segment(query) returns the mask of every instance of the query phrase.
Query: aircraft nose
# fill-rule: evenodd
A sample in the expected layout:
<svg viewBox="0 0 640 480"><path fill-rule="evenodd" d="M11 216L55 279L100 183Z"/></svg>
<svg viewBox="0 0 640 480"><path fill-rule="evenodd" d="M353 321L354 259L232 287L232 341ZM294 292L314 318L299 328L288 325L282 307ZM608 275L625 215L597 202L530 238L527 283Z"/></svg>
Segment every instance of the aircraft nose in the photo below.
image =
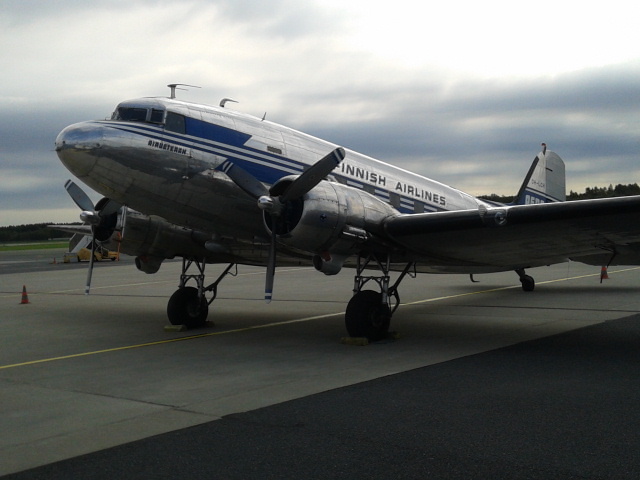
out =
<svg viewBox="0 0 640 480"><path fill-rule="evenodd" d="M55 141L55 149L60 160L71 172L80 177L86 175L93 167L98 156L98 151L102 146L104 135L103 127L90 122L84 122L68 126L59 133Z"/></svg>

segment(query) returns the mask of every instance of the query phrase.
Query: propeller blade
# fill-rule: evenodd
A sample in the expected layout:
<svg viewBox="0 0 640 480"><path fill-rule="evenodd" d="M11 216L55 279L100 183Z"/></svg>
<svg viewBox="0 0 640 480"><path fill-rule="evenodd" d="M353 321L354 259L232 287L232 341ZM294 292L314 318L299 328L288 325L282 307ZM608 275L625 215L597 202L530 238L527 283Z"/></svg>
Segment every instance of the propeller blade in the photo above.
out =
<svg viewBox="0 0 640 480"><path fill-rule="evenodd" d="M125 234L126 224L127 220L128 208L125 206L122 211L121 222L121 227L120 238L123 239Z"/></svg>
<svg viewBox="0 0 640 480"><path fill-rule="evenodd" d="M235 184L251 197L257 199L263 196L269 195L268 189L252 175L248 172L232 162L228 160L221 165L219 169L225 173Z"/></svg>
<svg viewBox="0 0 640 480"><path fill-rule="evenodd" d="M332 172L335 168L345 157L345 152L343 148L339 147L334 150L318 161L306 170L297 178L292 182L280 197L280 201L284 203L301 197L312 189L322 181L326 176Z"/></svg>
<svg viewBox="0 0 640 480"><path fill-rule="evenodd" d="M223 172L240 188L250 196L258 200L258 207L270 213L272 221L271 230L271 241L268 254L265 284L265 302L270 303L272 299L276 265L277 223L277 218L281 213L283 204L289 201L298 199L315 187L345 158L344 148L338 147L307 169L290 184L282 195L278 197L272 196L267 188L252 175L248 172L232 162L228 160L222 163L218 169Z"/></svg>
<svg viewBox="0 0 640 480"><path fill-rule="evenodd" d="M81 210L86 211L94 211L94 204L85 192L72 181L68 179L64 186L74 202Z"/></svg>
<svg viewBox="0 0 640 480"><path fill-rule="evenodd" d="M91 245L91 251L90 262L87 277L85 289L85 295L89 295L90 291L94 261L96 243L95 242L95 235L92 234Z"/></svg>
<svg viewBox="0 0 640 480"><path fill-rule="evenodd" d="M272 299L276 262L276 217L272 215L272 224L271 228L272 232L266 273L265 286L265 302L270 303Z"/></svg>
<svg viewBox="0 0 640 480"><path fill-rule="evenodd" d="M115 228L115 220L112 229L110 225L102 225L109 217L117 212L122 206L118 203L110 199L106 198L101 199L95 206L87 194L79 187L74 182L69 179L64 186L74 202L82 211L80 215L81 220L86 224L91 225L91 253L85 289L85 295L89 295L95 258L96 244L97 238L104 240L110 236Z"/></svg>

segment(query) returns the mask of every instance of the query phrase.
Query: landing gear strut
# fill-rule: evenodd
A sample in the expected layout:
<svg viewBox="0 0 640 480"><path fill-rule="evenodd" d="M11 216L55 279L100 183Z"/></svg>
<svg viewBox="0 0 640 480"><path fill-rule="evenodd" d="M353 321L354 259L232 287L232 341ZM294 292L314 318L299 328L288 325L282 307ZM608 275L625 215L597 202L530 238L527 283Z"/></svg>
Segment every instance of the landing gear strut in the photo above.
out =
<svg viewBox="0 0 640 480"><path fill-rule="evenodd" d="M348 304L345 314L345 323L347 331L351 337L365 337L372 341L380 340L387 337L392 314L396 311L400 304L398 289L399 284L415 265L409 262L394 284L390 286L390 260L387 256L386 261L381 261L374 255L368 255L364 261L362 256L358 257L357 270L354 281L354 295ZM363 276L362 273L372 260L383 273L379 276ZM377 283L380 291L368 290L362 290L365 285L372 280ZM415 278L415 271L410 275ZM392 297L394 301L392 307Z"/></svg>
<svg viewBox="0 0 640 480"><path fill-rule="evenodd" d="M217 286L236 264L233 263L229 264L216 280L208 286L204 285L205 276L204 272L206 264L204 260L191 259L183 258L179 288L170 298L167 307L167 314L170 322L174 325L184 325L190 328L197 328L205 325L209 306L217 296ZM194 280L197 287L185 286L190 280ZM188 274L189 269L194 266L198 272L194 274ZM211 298L207 299L206 294L211 293ZM237 275L237 272L231 275Z"/></svg>
<svg viewBox="0 0 640 480"><path fill-rule="evenodd" d="M533 291L535 287L535 283L534 278L526 274L524 269L517 269L515 272L519 275L522 286L523 291L530 292L528 291Z"/></svg>

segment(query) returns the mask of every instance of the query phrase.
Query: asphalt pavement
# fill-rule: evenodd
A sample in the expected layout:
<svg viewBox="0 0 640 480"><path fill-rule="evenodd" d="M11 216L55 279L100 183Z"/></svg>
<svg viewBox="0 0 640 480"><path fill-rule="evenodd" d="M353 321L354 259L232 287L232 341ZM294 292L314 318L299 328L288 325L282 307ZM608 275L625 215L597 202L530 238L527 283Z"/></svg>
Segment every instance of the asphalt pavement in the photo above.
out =
<svg viewBox="0 0 640 480"><path fill-rule="evenodd" d="M523 293L513 272L476 276L477 284L462 276L420 275L401 284L402 305L391 321L400 338L364 346L342 345L344 309L353 283L349 272L329 279L309 268L277 269L275 300L266 307L263 300L264 268L243 267L224 281L209 313L216 326L192 331L166 330L166 301L178 284L180 262L167 262L155 276L138 272L129 260L97 263L91 295L83 295L86 265L54 263L51 250L24 254L3 252L0 261L0 473L9 479L194 478L246 479L461 478L640 478L640 368L640 308L638 267L610 269L610 280L599 282L599 269L574 263L527 271L536 277L536 291ZM29 292L29 304L20 302L23 284ZM208 266L211 279L223 266Z"/></svg>
<svg viewBox="0 0 640 480"><path fill-rule="evenodd" d="M244 413L231 414L215 421L161 435L4 477L8 480L45 479L184 478L231 479L422 479L427 478L460 479L508 478L513 479L640 479L640 315L636 315L560 334L340 388Z"/></svg>

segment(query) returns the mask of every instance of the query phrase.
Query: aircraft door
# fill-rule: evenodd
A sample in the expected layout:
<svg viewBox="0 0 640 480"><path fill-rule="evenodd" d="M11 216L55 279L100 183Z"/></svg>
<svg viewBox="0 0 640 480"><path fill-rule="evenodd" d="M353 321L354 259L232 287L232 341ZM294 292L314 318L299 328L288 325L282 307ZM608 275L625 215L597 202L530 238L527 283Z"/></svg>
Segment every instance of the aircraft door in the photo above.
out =
<svg viewBox="0 0 640 480"><path fill-rule="evenodd" d="M163 148L171 159L179 164L179 168L175 169L181 172L183 180L189 179L192 175L193 166L192 163L192 154L191 149L186 144L184 136L187 132L187 117L184 115L169 111L166 116L163 140Z"/></svg>

